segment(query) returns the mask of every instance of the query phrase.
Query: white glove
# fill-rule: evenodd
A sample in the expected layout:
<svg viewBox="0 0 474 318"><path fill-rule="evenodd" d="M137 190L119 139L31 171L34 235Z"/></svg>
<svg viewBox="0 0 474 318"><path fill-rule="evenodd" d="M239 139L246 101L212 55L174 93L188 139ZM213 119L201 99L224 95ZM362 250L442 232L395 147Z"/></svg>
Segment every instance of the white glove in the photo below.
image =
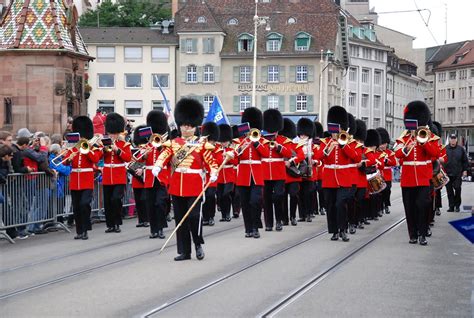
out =
<svg viewBox="0 0 474 318"><path fill-rule="evenodd" d="M229 159L233 159L234 157L234 152L230 151L228 152L225 153L225 154Z"/></svg>
<svg viewBox="0 0 474 318"><path fill-rule="evenodd" d="M212 183L216 182L218 178L217 175L211 175L210 178L210 182Z"/></svg>
<svg viewBox="0 0 474 318"><path fill-rule="evenodd" d="M157 177L161 170L161 168L157 166L155 166L154 168L153 166L152 173L155 177Z"/></svg>

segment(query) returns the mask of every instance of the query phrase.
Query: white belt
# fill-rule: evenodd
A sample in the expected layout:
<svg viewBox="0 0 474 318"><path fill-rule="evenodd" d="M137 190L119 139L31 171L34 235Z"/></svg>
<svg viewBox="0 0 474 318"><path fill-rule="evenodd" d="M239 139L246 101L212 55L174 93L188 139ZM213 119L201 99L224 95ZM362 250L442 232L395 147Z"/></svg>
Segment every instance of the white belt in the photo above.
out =
<svg viewBox="0 0 474 318"><path fill-rule="evenodd" d="M384 167L384 170L390 170L393 168L391 167Z"/></svg>
<svg viewBox="0 0 474 318"><path fill-rule="evenodd" d="M174 170L174 171L179 173L188 174L200 174L204 171L202 169L198 169L182 168L179 167Z"/></svg>
<svg viewBox="0 0 474 318"><path fill-rule="evenodd" d="M262 162L259 160L243 160L238 163L242 164L259 164Z"/></svg>
<svg viewBox="0 0 474 318"><path fill-rule="evenodd" d="M224 165L223 168L234 168L234 165Z"/></svg>
<svg viewBox="0 0 474 318"><path fill-rule="evenodd" d="M151 170L156 166L147 166L143 168L146 170ZM167 168L167 166L165 166L160 170L166 170Z"/></svg>
<svg viewBox="0 0 474 318"><path fill-rule="evenodd" d="M73 170L72 168L72 172L79 172L77 173L84 172L93 172L93 169L91 168L74 168Z"/></svg>
<svg viewBox="0 0 474 318"><path fill-rule="evenodd" d="M332 164L330 165L324 165L324 168L333 169L341 169L352 168L356 168L357 166L357 164L350 164L342 165Z"/></svg>
<svg viewBox="0 0 474 318"><path fill-rule="evenodd" d="M119 164L104 164L104 167L112 168L121 167L125 167L126 165L126 163L123 163Z"/></svg>
<svg viewBox="0 0 474 318"><path fill-rule="evenodd" d="M263 158L262 161L265 162L283 162L284 160L284 158Z"/></svg>
<svg viewBox="0 0 474 318"><path fill-rule="evenodd" d="M433 162L430 161L432 160L428 160L424 161L407 161L403 162L403 165L412 166L422 166L427 165Z"/></svg>

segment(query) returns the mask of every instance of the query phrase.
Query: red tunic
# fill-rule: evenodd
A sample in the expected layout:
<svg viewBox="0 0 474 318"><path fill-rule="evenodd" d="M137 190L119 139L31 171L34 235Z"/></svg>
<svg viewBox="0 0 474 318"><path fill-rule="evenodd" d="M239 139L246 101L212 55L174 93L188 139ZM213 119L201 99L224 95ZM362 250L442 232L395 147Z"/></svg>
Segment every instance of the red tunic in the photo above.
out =
<svg viewBox="0 0 474 318"><path fill-rule="evenodd" d="M406 187L429 186L432 175L432 158L439 158L440 149L438 145L438 141L439 137L433 135L426 143L422 144L417 143L407 155L404 145L409 143L409 141L412 137L408 131L396 141L395 154L397 158L401 159L402 170L401 179L401 187Z"/></svg>
<svg viewBox="0 0 474 318"><path fill-rule="evenodd" d="M276 144L281 145L281 152L278 152L278 146L270 149L270 142L266 143L265 147L266 146L268 150L268 157L262 158L263 176L264 180L286 180L286 175L285 158L291 158L292 153L289 147L291 140L283 136L277 135L275 139Z"/></svg>
<svg viewBox="0 0 474 318"><path fill-rule="evenodd" d="M169 170L167 166L164 166L158 176L158 178L155 178L152 173L152 170L155 164L163 150L162 148L157 148L153 147L149 142L144 149L148 149L150 147L154 149L150 150L146 156L146 163L144 180L145 182L144 188L153 188L155 180L158 180L163 186L167 186L169 182Z"/></svg>
<svg viewBox="0 0 474 318"><path fill-rule="evenodd" d="M214 159L214 161L218 168L222 164L223 160L223 158L224 157L220 156L221 161L217 159L218 157L216 152L221 150L220 145L218 144L216 144L214 149L209 151ZM212 170L210 166L206 162L205 167L206 177L205 182L206 184L210 181L211 173ZM215 181L209 184L209 188L217 188L218 180Z"/></svg>
<svg viewBox="0 0 474 318"><path fill-rule="evenodd" d="M116 140L115 144L119 150L117 152L113 151L104 151L103 157L104 159L104 166L102 172L102 181L103 185L127 184L127 180L126 163L131 160L131 147L130 143L120 140Z"/></svg>
<svg viewBox="0 0 474 318"><path fill-rule="evenodd" d="M385 164L384 167L383 172L383 176L385 181L393 181L392 168L393 167L397 165L397 161L394 152L388 149L387 149L383 151L386 155L384 159Z"/></svg>
<svg viewBox="0 0 474 318"><path fill-rule="evenodd" d="M239 164L238 165L236 186L250 186L252 179L256 186L264 186L263 171L262 166L261 159L269 156L269 151L265 144L268 142L265 138L260 138L258 147L254 147L253 142L250 143L242 152L238 157ZM237 150L238 153L240 147L241 149L250 141L246 138L242 138L242 142L241 145Z"/></svg>
<svg viewBox="0 0 474 318"><path fill-rule="evenodd" d="M305 155L303 150L303 146L298 144L292 141L289 145L292 151L292 157L287 161L291 161L293 162L297 165L304 160L305 160ZM287 172L286 177L286 183L301 182L303 178L297 177L290 176Z"/></svg>
<svg viewBox="0 0 474 318"><path fill-rule="evenodd" d="M71 161L66 161L66 164L70 164L72 167L72 171L70 177L70 181L69 185L71 190L77 190L94 189L94 167L96 163L98 163L102 156L102 149L98 148L93 148L86 154L78 153L77 147L67 151L64 158L69 158L67 157L74 156Z"/></svg>

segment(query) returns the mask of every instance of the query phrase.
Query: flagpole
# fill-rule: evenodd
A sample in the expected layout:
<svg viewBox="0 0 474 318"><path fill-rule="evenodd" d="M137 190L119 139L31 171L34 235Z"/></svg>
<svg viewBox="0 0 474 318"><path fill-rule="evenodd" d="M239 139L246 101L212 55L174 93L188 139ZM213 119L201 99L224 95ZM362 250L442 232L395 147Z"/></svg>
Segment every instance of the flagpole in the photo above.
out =
<svg viewBox="0 0 474 318"><path fill-rule="evenodd" d="M157 84L165 103L166 111L169 115L168 114L169 117L168 124L170 128L170 130L178 129L177 125L174 118L171 107L170 108L169 102L162 88L157 75L155 74L153 75L155 79Z"/></svg>
<svg viewBox="0 0 474 318"><path fill-rule="evenodd" d="M218 100L220 105L221 105L221 108L223 112L223 116L224 116L226 122L230 125L230 122L228 118L224 109L224 107L221 100L220 99L218 95L217 91L215 91L215 96Z"/></svg>

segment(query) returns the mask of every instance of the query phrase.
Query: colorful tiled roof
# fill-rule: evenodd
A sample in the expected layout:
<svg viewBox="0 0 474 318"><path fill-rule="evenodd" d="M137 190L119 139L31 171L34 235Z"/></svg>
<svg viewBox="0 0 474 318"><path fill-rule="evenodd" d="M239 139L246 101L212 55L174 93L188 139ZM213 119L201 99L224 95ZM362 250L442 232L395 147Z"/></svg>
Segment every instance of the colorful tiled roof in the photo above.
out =
<svg viewBox="0 0 474 318"><path fill-rule="evenodd" d="M0 23L0 52L6 50L20 50L31 49L48 51L53 50L66 51L83 55L88 55L86 47L74 22L77 21L77 12L74 12L75 8L69 9L64 0L14 0L8 8L3 20Z"/></svg>
<svg viewBox="0 0 474 318"><path fill-rule="evenodd" d="M464 45L451 55L440 64L437 69L441 69L458 67L474 65L474 40L466 41Z"/></svg>

